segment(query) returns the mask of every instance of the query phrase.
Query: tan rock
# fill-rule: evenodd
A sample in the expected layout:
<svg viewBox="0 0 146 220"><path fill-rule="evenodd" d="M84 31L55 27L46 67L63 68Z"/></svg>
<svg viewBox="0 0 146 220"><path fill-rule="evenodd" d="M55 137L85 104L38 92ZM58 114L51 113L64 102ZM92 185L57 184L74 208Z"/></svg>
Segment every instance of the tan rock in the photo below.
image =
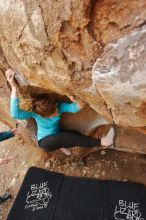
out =
<svg viewBox="0 0 146 220"><path fill-rule="evenodd" d="M105 101L108 109L110 109L112 117L117 125L128 127L128 126L135 127L142 127L146 125L146 115L145 106L146 94L145 90L146 82L146 73L145 75L146 63L145 61L146 57L146 26L141 27L143 28L139 28L130 34L125 37L120 39L117 43L110 44L106 46L104 52L102 55L97 61L93 68L93 79L94 85ZM104 112L101 114L106 115Z"/></svg>
<svg viewBox="0 0 146 220"><path fill-rule="evenodd" d="M146 115L145 106L145 68L146 45L145 30L146 4L145 0L125 0L117 2L113 0L94 1L88 0L50 1L34 1L0 0L0 43L1 47L0 52L0 121L2 121L10 127L15 127L16 121L9 116L9 101L10 89L5 80L4 72L10 65L17 73L16 78L19 83L20 89L26 95L19 98L26 103L26 109L31 109L31 96L42 92L46 93L52 91L62 95L75 95L77 98L90 106L88 111L84 111L79 114L74 121L74 125L69 119L67 126L76 130L82 133L98 137L102 137L107 131L110 124L114 121L117 125L132 128L145 134ZM28 137L25 128L23 143L27 142L31 145L37 145L35 141L31 141ZM132 151L144 151L137 147L138 140ZM122 144L122 149L130 149L130 147ZM106 125L105 127L97 131L101 125ZM96 63L92 72L92 66ZM119 150L121 146L117 144ZM77 119L79 123L76 125ZM23 128L26 125L22 124ZM66 125L64 120L64 127Z"/></svg>

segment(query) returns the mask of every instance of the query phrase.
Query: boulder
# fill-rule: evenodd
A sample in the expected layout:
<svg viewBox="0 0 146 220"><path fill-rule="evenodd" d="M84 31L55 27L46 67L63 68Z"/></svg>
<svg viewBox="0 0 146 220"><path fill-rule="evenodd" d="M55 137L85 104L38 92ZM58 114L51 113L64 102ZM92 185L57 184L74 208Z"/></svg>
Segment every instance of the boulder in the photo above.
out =
<svg viewBox="0 0 146 220"><path fill-rule="evenodd" d="M5 117L8 123L14 126L16 122L10 118L9 111L9 103L10 87L6 83L4 72L9 66L17 72L16 79L19 84L21 105L26 110L31 110L31 98L40 93L51 93L59 100L68 100L67 96L72 95L89 106L89 110L81 112L77 117L77 121L81 122L77 126L69 120L67 126L65 121L64 126L75 128L79 131L87 134L100 136L105 135L110 124L115 123L123 129L129 129L133 132L138 132L145 134L146 115L145 106L145 85L146 81L145 72L146 42L145 38L146 32L145 22L146 12L146 4L145 0L125 0L121 1L109 0L102 0L98 1L90 0L64 0L58 1L44 0L32 1L14 0L0 0L0 85L1 83L0 92L1 96L0 100L2 104L0 109L1 119ZM100 127L106 125L106 126L100 133L96 132Z"/></svg>
<svg viewBox="0 0 146 220"><path fill-rule="evenodd" d="M145 75L146 67L146 61L145 63L146 55L146 26L142 26L144 27L139 28L125 37L120 39L116 43L108 44L105 48L103 54L97 60L93 67L93 73L92 77L93 81L93 85L100 94L105 102L110 113L115 123L120 126L129 127L144 127L146 124L146 86L146 73ZM103 112L102 115L107 114Z"/></svg>

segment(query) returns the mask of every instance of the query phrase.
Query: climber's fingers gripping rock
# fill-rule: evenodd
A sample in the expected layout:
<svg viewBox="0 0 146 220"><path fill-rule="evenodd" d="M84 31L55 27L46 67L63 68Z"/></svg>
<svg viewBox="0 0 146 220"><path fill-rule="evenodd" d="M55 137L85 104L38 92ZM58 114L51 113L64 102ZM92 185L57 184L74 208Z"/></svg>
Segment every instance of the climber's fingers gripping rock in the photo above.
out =
<svg viewBox="0 0 146 220"><path fill-rule="evenodd" d="M11 87L15 87L16 88L18 86L15 80L15 71L11 70L13 69L8 69L5 74L6 74L7 81L10 83Z"/></svg>

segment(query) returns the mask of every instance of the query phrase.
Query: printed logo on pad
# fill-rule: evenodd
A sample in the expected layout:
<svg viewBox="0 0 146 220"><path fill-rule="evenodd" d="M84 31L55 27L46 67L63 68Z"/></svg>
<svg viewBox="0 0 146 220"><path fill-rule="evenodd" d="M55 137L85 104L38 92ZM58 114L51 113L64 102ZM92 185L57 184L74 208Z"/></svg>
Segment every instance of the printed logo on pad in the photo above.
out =
<svg viewBox="0 0 146 220"><path fill-rule="evenodd" d="M114 218L117 220L144 220L146 219L142 218L142 214L139 209L139 203L129 202L123 200L119 200L119 202L117 206L115 208Z"/></svg>
<svg viewBox="0 0 146 220"><path fill-rule="evenodd" d="M27 194L25 209L30 209L28 208L32 209L32 211L40 210L46 208L47 208L48 205L51 198L52 198L52 194L48 187L48 182L42 182L39 184L35 184L31 185L30 189Z"/></svg>

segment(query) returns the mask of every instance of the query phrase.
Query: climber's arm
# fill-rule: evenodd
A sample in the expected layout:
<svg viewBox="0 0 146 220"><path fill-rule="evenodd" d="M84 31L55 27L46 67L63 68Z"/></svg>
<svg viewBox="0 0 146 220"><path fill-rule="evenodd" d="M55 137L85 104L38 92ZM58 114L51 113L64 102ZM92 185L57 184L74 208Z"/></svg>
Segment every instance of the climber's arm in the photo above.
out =
<svg viewBox="0 0 146 220"><path fill-rule="evenodd" d="M70 97L70 98L72 102L73 103L60 103L59 105L60 113L67 112L75 113L81 110L84 106L85 105L81 102L77 102L73 97Z"/></svg>
<svg viewBox="0 0 146 220"><path fill-rule="evenodd" d="M9 69L6 72L6 76L8 81L10 84L12 88L11 96L10 107L10 111L11 115L13 118L21 120L26 119L33 117L33 113L32 112L28 112L20 109L19 106L18 90L18 86L14 78L15 74L15 72L13 70Z"/></svg>
<svg viewBox="0 0 146 220"><path fill-rule="evenodd" d="M59 110L60 112L59 113L69 112L74 113L78 112L80 109L79 105L75 103L60 103L59 106Z"/></svg>
<svg viewBox="0 0 146 220"><path fill-rule="evenodd" d="M79 108L79 110L83 109L85 107L85 103L83 103L83 102L76 99L77 98L73 96L69 96L69 98L70 98L72 102L77 104Z"/></svg>
<svg viewBox="0 0 146 220"><path fill-rule="evenodd" d="M18 86L16 81L15 80L15 71L11 70L13 69L8 69L5 74L6 74L7 81L9 82L12 88L11 95L11 97L15 98L18 97L18 93L17 95L18 91Z"/></svg>
<svg viewBox="0 0 146 220"><path fill-rule="evenodd" d="M14 131L9 130L9 131L0 132L0 142L6 140L15 136L13 132Z"/></svg>
<svg viewBox="0 0 146 220"><path fill-rule="evenodd" d="M27 119L33 117L33 113L32 112L28 112L20 109L19 106L19 98L17 97L11 97L10 106L10 113L13 118L21 120Z"/></svg>

